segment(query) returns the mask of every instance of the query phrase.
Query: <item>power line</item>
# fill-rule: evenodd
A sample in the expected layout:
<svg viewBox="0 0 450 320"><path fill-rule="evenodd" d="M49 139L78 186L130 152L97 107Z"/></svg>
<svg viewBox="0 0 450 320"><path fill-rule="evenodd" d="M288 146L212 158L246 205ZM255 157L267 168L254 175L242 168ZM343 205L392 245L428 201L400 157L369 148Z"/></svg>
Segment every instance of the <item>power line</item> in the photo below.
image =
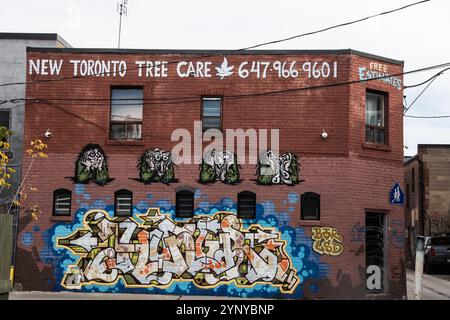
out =
<svg viewBox="0 0 450 320"><path fill-rule="evenodd" d="M438 77L434 77L428 84L419 94L409 106L409 107L406 108L406 110L404 110L404 115L406 115L406 114L413 106L423 94L431 85L437 78Z"/></svg>
<svg viewBox="0 0 450 320"><path fill-rule="evenodd" d="M436 116L425 116L409 115L404 115L404 117L418 119L439 119L450 118L450 115Z"/></svg>
<svg viewBox="0 0 450 320"><path fill-rule="evenodd" d="M443 74L445 73L443 72L450 70L450 68L447 68L443 70L434 75L428 79L420 83L414 85L406 86L405 84L404 89L408 89L418 87L423 85L427 83L437 77Z"/></svg>
<svg viewBox="0 0 450 320"><path fill-rule="evenodd" d="M334 29L354 24L374 18L380 16L389 14L403 10L426 2L430 2L432 0L425 0L413 3L394 9L369 16L355 20L335 25L325 28L314 31L292 36L287 38L262 43L239 49L223 51L208 55L202 56L188 60L172 61L167 63L167 65L177 63L184 61L191 61L195 59L201 59L210 57L219 56L226 54L234 54L248 50L260 47L271 44L283 42L328 31ZM6 83L0 84L0 87L15 85L24 85L32 83L36 83L68 80L72 79L83 78L83 76L77 76L63 77L55 79L46 79L34 80L23 82L10 83ZM96 73L92 76L108 75L112 73L112 71L106 72ZM134 68L126 69L126 71L135 70L139 69L144 68L144 65Z"/></svg>
<svg viewBox="0 0 450 320"><path fill-rule="evenodd" d="M410 7L418 5L432 0L425 0L403 6L396 9L391 10L372 15L362 18L348 22L321 29L316 31L301 34L289 37L283 39L270 41L241 49L241 50L245 50L252 49L267 45L274 44L295 39L298 38L323 32L337 28L346 26L361 22L380 16L389 14L406 9Z"/></svg>
<svg viewBox="0 0 450 320"><path fill-rule="evenodd" d="M327 88L336 86L353 84L362 82L366 82L378 80L392 76L396 76L426 71L450 65L450 62L441 64L404 72L395 75L385 76L364 80L359 80L340 83L317 86L307 87L288 89L288 92L322 88ZM30 99L12 99L8 102L18 103L22 101L33 103L42 103L68 114L79 119L96 127L105 133L108 133L103 127L96 123L84 118L77 114L57 105L48 99L36 99L32 98ZM412 116L404 115L404 117L413 118L427 119L450 118L450 116ZM283 91L272 91L272 92L257 93L257 95L266 95L272 93L281 93ZM77 99L53 99L62 102L74 101ZM227 96L230 97L236 98L243 97L248 97L250 94L241 95ZM125 143L123 143L124 146L128 148L131 153L139 156ZM153 137L165 139L163 136L150 135ZM191 102L198 102L198 96ZM186 103L186 100L175 102L178 103ZM83 99L85 102L89 102L90 100ZM133 100L131 99L117 99L120 100ZM95 105L90 103L87 105ZM118 144L122 144L120 140ZM423 92L427 89L425 88ZM284 89L283 92L286 92Z"/></svg>
<svg viewBox="0 0 450 320"><path fill-rule="evenodd" d="M385 79L386 78L427 71L439 68L443 68L449 66L450 62L435 65L395 74L382 76L364 80L357 80L319 85L315 86L309 86L276 90L260 92L229 95L223 95L223 98L232 99L238 99L259 96L264 96L282 94L307 90L313 90L348 85ZM89 102L89 105L96 105L91 103L94 102L127 101L131 101L148 102L156 104L168 104L192 102L198 102L198 96L192 96L190 97L155 98L139 99L109 99L105 98L101 99L64 98L30 98L12 99L8 102L21 101L36 101L40 100L60 102ZM136 103L126 104L119 104L122 105L136 105ZM427 87L432 83L431 81ZM422 93L427 89L425 88ZM418 98L416 98L415 103Z"/></svg>

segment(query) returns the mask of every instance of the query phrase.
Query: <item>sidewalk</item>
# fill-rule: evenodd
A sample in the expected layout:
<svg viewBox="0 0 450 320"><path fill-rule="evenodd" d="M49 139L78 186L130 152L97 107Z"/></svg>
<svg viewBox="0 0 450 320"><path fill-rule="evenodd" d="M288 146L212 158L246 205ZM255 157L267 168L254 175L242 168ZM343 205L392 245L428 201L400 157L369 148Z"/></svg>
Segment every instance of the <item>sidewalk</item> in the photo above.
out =
<svg viewBox="0 0 450 320"><path fill-rule="evenodd" d="M450 275L435 275L423 274L423 291L422 295L424 300L450 300ZM408 300L414 300L414 294L415 276L414 271L406 269L407 281L407 294Z"/></svg>
<svg viewBox="0 0 450 320"><path fill-rule="evenodd" d="M88 293L64 292L49 292L27 291L15 291L10 293L9 299L12 300L241 300L245 298L240 298L221 296L191 296L169 295L141 294L134 294Z"/></svg>

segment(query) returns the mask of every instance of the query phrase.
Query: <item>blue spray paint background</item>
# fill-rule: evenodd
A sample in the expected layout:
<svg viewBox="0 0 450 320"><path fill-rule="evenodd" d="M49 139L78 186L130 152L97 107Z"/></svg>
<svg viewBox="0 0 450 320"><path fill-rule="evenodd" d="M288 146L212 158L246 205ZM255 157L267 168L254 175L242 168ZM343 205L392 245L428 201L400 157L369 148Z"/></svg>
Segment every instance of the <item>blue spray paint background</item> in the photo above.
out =
<svg viewBox="0 0 450 320"><path fill-rule="evenodd" d="M329 272L329 265L320 262L320 255L312 251L312 240L305 236L304 228L293 228L289 224L291 218L287 212L278 212L273 202L265 201L257 204L256 219L243 222L243 229L252 224L257 224L263 227L275 227L281 234L281 239L286 241L285 252L291 258L293 266L297 271L300 283L292 294L282 294L280 289L270 284L257 284L251 287L240 287L233 283L218 285L211 289L203 289L190 282L180 282L174 281L167 289L160 289L156 287L146 288L127 288L121 279L115 286L93 285L85 285L77 292L142 293L186 295L209 295L242 297L303 298L303 282L308 279L316 280L328 278ZM56 246L57 238L66 237L78 229L83 227L83 216L90 209L103 209L113 216L114 206L107 203L111 202L111 197L91 201L91 195L86 192L85 185L81 184L75 184L75 193L78 198L76 201L79 207L75 214L73 223L57 223L41 234L47 246L39 251L41 261L53 266L55 281L53 291L70 291L60 285L65 272L70 265L75 265L80 258L69 250ZM208 195L204 194L198 189L195 193L195 197L201 201L193 214L200 215L213 215L219 211L225 211L236 212L236 204L231 198L224 198L216 203L211 203L208 199ZM146 200L139 201L133 208L133 217L138 221L142 221L136 216L146 212L149 207L159 207L162 214L171 214L174 221L184 221L175 217L175 205L165 199L154 200L152 195L148 194ZM287 211L292 213L299 204L300 196L292 191L282 203L288 207ZM309 290L314 293L318 292L319 288L314 282L309 282Z"/></svg>

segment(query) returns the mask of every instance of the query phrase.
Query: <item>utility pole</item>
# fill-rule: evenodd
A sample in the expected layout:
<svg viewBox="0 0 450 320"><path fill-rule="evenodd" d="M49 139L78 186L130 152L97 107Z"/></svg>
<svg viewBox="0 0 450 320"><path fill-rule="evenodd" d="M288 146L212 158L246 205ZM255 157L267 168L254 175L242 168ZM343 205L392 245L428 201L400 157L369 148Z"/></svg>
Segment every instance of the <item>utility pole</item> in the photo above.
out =
<svg viewBox="0 0 450 320"><path fill-rule="evenodd" d="M117 3L117 10L119 14L120 18L119 19L119 29L118 44L118 48L120 48L121 42L121 33L122 19L122 15L128 16L127 15L127 10L128 0L119 0L121 1Z"/></svg>
<svg viewBox="0 0 450 320"><path fill-rule="evenodd" d="M424 259L424 249L425 251L424 244L424 237L417 237L416 251L415 274L415 280L414 299L417 300L422 300L423 273Z"/></svg>

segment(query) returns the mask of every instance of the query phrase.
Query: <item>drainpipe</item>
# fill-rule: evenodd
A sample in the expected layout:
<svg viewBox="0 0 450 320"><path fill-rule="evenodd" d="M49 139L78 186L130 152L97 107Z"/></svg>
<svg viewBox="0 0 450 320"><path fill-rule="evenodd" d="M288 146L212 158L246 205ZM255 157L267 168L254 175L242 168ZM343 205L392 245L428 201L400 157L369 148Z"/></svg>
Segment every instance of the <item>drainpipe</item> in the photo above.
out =
<svg viewBox="0 0 450 320"><path fill-rule="evenodd" d="M420 218L419 216L420 222L420 230L421 235L425 236L425 215L424 196L425 198L424 189L424 184L423 161L419 159L418 158L419 176L419 206Z"/></svg>

